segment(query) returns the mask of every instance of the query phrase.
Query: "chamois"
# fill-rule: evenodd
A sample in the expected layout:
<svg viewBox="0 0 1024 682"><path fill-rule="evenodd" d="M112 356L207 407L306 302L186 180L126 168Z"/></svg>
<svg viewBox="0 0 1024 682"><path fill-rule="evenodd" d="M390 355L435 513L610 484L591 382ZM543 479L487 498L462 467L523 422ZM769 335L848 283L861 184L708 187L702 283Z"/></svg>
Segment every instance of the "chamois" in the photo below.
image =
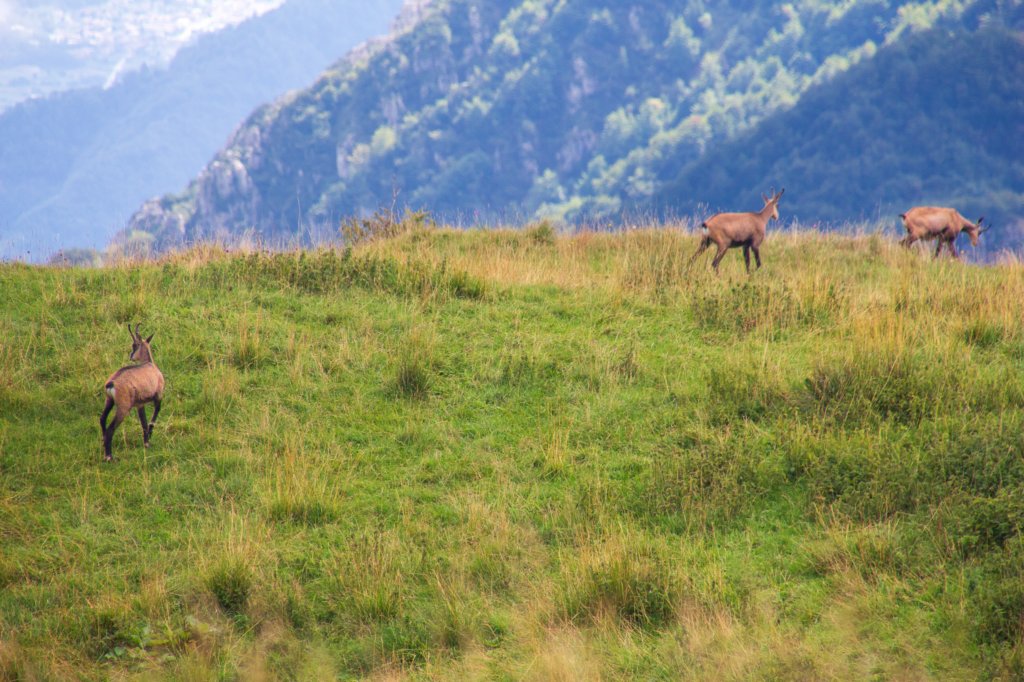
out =
<svg viewBox="0 0 1024 682"><path fill-rule="evenodd" d="M938 243L934 255L935 259L939 256L944 245L948 246L951 256L959 260L959 255L955 247L955 240L963 230L970 236L971 246L978 246L978 236L990 228L980 228L984 217L979 218L977 223L972 223L964 218L956 209L940 207L915 207L899 215L908 234L899 244L909 248L915 241L937 239Z"/></svg>
<svg viewBox="0 0 1024 682"><path fill-rule="evenodd" d="M784 188L775 194L772 187L770 198L762 194L764 205L760 211L743 213L723 213L715 214L700 225L706 232L702 237L698 249L690 259L690 265L714 242L719 250L711 263L717 274L720 262L728 249L742 246L747 273L750 273L750 251L753 250L757 269L761 267L759 248L765 237L767 225L770 219L779 220L778 203L784 192Z"/></svg>
<svg viewBox="0 0 1024 682"><path fill-rule="evenodd" d="M139 333L138 323L134 331L128 326L132 339L132 349L129 357L130 361L137 363L123 367L111 375L105 385L104 389L107 396L105 407L100 418L101 429L103 436L105 461L113 461L112 450L112 438L116 429L133 408L137 408L139 419L143 429L144 445L148 448L155 422L160 411L164 390L164 377L154 362L150 345L153 335L143 339ZM154 404L153 421L146 423L145 404L150 402ZM116 405L116 411L109 427L106 422L109 414Z"/></svg>

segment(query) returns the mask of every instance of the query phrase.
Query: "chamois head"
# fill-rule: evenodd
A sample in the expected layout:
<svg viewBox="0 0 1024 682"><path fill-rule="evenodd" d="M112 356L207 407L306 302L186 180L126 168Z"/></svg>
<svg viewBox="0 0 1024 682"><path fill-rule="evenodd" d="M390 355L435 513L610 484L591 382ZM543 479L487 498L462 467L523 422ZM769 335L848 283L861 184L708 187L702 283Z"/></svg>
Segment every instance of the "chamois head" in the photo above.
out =
<svg viewBox="0 0 1024 682"><path fill-rule="evenodd" d="M782 189L776 194L773 186L770 191L771 197L761 194L762 198L765 203L765 207L761 210L763 211L769 207L771 208L770 219L779 220L778 203L785 190Z"/></svg>
<svg viewBox="0 0 1024 682"><path fill-rule="evenodd" d="M966 225L965 225L964 229L968 234L972 246L977 247L979 240L979 236L990 228L987 226L982 229L982 222L984 218L982 215L975 224L971 224L965 220Z"/></svg>
<svg viewBox="0 0 1024 682"><path fill-rule="evenodd" d="M134 332L129 323L128 328L132 338L132 349L128 360L143 363L148 362L152 362L152 356L150 347L150 343L154 335L151 335L147 338L143 339L139 333L139 324L136 324Z"/></svg>

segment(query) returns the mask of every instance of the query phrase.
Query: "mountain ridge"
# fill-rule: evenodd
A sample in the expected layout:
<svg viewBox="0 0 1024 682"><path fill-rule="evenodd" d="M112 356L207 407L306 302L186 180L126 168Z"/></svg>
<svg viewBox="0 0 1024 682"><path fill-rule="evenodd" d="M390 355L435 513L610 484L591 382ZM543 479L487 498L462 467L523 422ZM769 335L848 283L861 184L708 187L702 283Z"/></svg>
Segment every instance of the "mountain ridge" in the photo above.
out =
<svg viewBox="0 0 1024 682"><path fill-rule="evenodd" d="M158 250L200 239L230 239L242 232L274 238L330 227L345 215L364 215L390 203L396 190L404 203L442 215L471 215L475 220L512 214L569 220L613 219L625 208L648 204L680 168L780 111L794 106L805 92L864 62L908 35L935 28L966 32L983 25L1020 23L1020 6L989 2L876 5L872 3L786 5L688 1L622 4L577 0L555 4L508 1L481 6L468 0L434 3L417 26L358 63L341 64L288 102L255 115L184 192L150 201L134 218L122 241L149 234Z"/></svg>

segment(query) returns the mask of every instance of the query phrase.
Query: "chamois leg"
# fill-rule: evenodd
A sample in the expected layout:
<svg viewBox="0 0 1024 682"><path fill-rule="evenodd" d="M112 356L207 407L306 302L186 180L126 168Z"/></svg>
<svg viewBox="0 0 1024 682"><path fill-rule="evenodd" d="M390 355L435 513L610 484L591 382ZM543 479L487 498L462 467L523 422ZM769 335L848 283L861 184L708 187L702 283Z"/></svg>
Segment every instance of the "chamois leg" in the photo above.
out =
<svg viewBox="0 0 1024 682"><path fill-rule="evenodd" d="M104 436L106 432L106 423L108 416L112 409L115 403L113 399L108 396L106 400L105 407L100 417L101 433Z"/></svg>
<svg viewBox="0 0 1024 682"><path fill-rule="evenodd" d="M899 242L900 245L904 247L909 249L913 243L918 240L912 234L908 234L904 239Z"/></svg>
<svg viewBox="0 0 1024 682"><path fill-rule="evenodd" d="M937 246L933 258L937 259L940 256L942 248L944 244L944 241L941 237L937 239Z"/></svg>
<svg viewBox="0 0 1024 682"><path fill-rule="evenodd" d="M104 433L104 448L105 458L108 462L113 461L112 450L112 439L115 431L127 415L130 410L128 409L122 410L119 405L112 421L107 427Z"/></svg>
<svg viewBox="0 0 1024 682"><path fill-rule="evenodd" d="M955 241L952 240L948 242L948 248L953 258L960 261L960 255L957 250L955 246Z"/></svg>
<svg viewBox="0 0 1024 682"><path fill-rule="evenodd" d="M718 272L718 268L721 261L727 251L728 247L719 244L717 253L712 262L713 269L714 269L717 275Z"/></svg>
<svg viewBox="0 0 1024 682"><path fill-rule="evenodd" d="M145 411L145 406L143 405L137 408L138 417L142 428L144 439L144 446L149 448L149 433L150 433Z"/></svg>
<svg viewBox="0 0 1024 682"><path fill-rule="evenodd" d="M151 437L158 416L160 412L161 406L161 398L154 398L154 411L152 419L149 424L147 438Z"/></svg>
<svg viewBox="0 0 1024 682"><path fill-rule="evenodd" d="M743 254L745 262L746 271L749 276L750 272L750 245L743 245Z"/></svg>
<svg viewBox="0 0 1024 682"><path fill-rule="evenodd" d="M692 265L695 260L708 248L711 242L710 237L705 235L701 239L700 243L697 250L691 257L687 265Z"/></svg>
<svg viewBox="0 0 1024 682"><path fill-rule="evenodd" d="M761 259L759 251L759 247L755 246L751 246L752 250L753 251L756 263L756 269L760 269L761 265Z"/></svg>

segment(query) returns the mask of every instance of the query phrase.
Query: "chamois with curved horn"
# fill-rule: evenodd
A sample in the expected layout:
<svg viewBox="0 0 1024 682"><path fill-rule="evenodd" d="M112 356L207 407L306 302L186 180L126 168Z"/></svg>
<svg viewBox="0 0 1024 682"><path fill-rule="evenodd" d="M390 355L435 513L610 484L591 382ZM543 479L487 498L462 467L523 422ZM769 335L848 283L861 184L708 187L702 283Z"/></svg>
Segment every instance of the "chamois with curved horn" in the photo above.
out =
<svg viewBox="0 0 1024 682"><path fill-rule="evenodd" d="M934 255L936 259L941 253L943 246L947 246L953 258L959 259L959 254L955 247L955 240L962 231L968 232L972 246L978 246L978 237L990 227L981 228L984 217L979 218L977 222L973 223L964 218L956 209L941 207L915 207L900 215L903 225L907 232L907 237L900 241L901 245L909 248L915 241L936 239L938 243Z"/></svg>
<svg viewBox="0 0 1024 682"><path fill-rule="evenodd" d="M754 253L757 268L761 268L760 246L766 235L767 223L772 219L779 220L778 203L784 192L784 188L776 194L772 187L770 197L763 195L764 205L760 211L743 213L720 213L714 215L702 223L701 228L705 230L697 250L690 259L690 265L713 243L717 246L717 253L712 262L713 267L717 273L720 262L728 249L742 246L746 269L750 273L750 251Z"/></svg>
<svg viewBox="0 0 1024 682"><path fill-rule="evenodd" d="M132 348L129 359L134 364L123 367L111 375L105 385L104 389L107 396L105 407L100 418L100 422L103 439L105 461L112 461L112 438L116 429L132 409L137 409L139 419L143 429L144 445L148 447L155 423L160 410L164 391L164 378L154 361L150 345L153 335L143 339L139 333L138 323L134 331L128 326L132 339ZM145 405L151 401L154 405L153 421L147 423ZM117 406L112 422L107 426L108 415Z"/></svg>

